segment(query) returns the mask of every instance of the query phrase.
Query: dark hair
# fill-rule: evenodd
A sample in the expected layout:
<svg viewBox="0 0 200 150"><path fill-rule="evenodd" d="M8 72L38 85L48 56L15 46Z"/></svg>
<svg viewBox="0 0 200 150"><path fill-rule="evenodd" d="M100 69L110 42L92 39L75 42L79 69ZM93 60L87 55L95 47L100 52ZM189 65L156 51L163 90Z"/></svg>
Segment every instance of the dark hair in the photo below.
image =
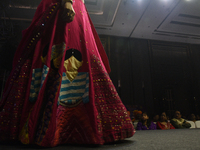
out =
<svg viewBox="0 0 200 150"><path fill-rule="evenodd" d="M167 113L166 112L162 112L160 115L160 116L164 113L165 113L167 117Z"/></svg>
<svg viewBox="0 0 200 150"><path fill-rule="evenodd" d="M147 119L147 124L146 124L148 128L151 124L151 120L149 119ZM145 121L143 119L142 118L141 121L144 126ZM145 112L141 113L144 114L146 114L147 116L149 115Z"/></svg>
<svg viewBox="0 0 200 150"><path fill-rule="evenodd" d="M82 60L82 56L81 52L76 49L69 49L68 51L67 49L65 56L65 60L69 59L72 55L79 61L81 62ZM42 57L44 57L48 54L49 46L49 42L44 48L42 53ZM51 67L54 69L59 69L55 67L52 59L51 61Z"/></svg>
<svg viewBox="0 0 200 150"><path fill-rule="evenodd" d="M69 49L68 51L67 49L65 56L65 60L69 59L72 55L79 61L81 62L82 60L82 56L81 52L75 49Z"/></svg>
<svg viewBox="0 0 200 150"><path fill-rule="evenodd" d="M162 112L160 115L160 116L164 113L166 114L166 118L167 118L167 113L165 112ZM159 119L159 121L161 121L161 116ZM168 120L164 120L166 121Z"/></svg>
<svg viewBox="0 0 200 150"><path fill-rule="evenodd" d="M174 113L174 115L177 111L181 113L180 114L182 113L178 110L175 110Z"/></svg>

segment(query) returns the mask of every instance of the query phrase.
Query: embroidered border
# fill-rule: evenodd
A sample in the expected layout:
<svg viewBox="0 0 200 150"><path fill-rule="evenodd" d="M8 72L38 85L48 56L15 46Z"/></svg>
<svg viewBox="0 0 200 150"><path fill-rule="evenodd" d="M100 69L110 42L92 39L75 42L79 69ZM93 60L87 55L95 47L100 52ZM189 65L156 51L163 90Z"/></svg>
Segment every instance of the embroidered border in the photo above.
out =
<svg viewBox="0 0 200 150"><path fill-rule="evenodd" d="M131 137L134 133L134 128L132 124L131 120L127 113L127 111L120 98L109 76L104 70L104 69L101 64L103 64L102 63L98 57L94 55L92 55L90 59L93 78L93 82L95 94L95 104L98 111L97 121L98 125L97 127L100 134L101 132L102 134L102 139L106 142L111 142L124 139L124 138Z"/></svg>
<svg viewBox="0 0 200 150"><path fill-rule="evenodd" d="M48 9L44 14L43 16L38 23L35 30L30 38L28 43L26 45L23 51L21 58L19 58L18 63L14 71L11 76L11 80L7 90L5 92L3 96L3 99L6 98L10 91L12 87L13 81L15 81L20 72L21 68L25 62L28 58L33 56L35 46L40 39L42 34L43 34L45 28L44 27L49 23L51 19L56 13L60 5L60 3L52 3ZM0 106L2 105L3 101L0 101Z"/></svg>
<svg viewBox="0 0 200 150"><path fill-rule="evenodd" d="M43 100L46 103L42 105L46 106L45 107L42 113L43 115L40 121L39 122L39 127L36 136L36 143L40 145L45 136L49 126L50 122L52 116L53 106L56 100L55 98L59 91L58 91L60 83L61 83L61 75L56 73L56 71L52 70L49 73L47 81L46 89L45 93L46 93Z"/></svg>

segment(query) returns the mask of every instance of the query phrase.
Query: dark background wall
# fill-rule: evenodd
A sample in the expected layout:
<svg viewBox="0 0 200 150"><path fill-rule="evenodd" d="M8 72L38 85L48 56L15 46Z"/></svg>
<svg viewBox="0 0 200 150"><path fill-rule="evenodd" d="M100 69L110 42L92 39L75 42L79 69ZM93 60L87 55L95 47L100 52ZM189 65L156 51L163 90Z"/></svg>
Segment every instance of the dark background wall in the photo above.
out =
<svg viewBox="0 0 200 150"><path fill-rule="evenodd" d="M100 37L108 56L110 62L111 70L110 76L122 100L125 105L141 105L149 114L151 116L155 114L159 114L163 111L166 111L171 118L175 110L180 110L183 116L188 117L191 113L200 114L200 93L199 95L200 87L200 62L199 58L200 54L200 45L195 45L189 44L168 42L125 38L106 36L101 35Z"/></svg>

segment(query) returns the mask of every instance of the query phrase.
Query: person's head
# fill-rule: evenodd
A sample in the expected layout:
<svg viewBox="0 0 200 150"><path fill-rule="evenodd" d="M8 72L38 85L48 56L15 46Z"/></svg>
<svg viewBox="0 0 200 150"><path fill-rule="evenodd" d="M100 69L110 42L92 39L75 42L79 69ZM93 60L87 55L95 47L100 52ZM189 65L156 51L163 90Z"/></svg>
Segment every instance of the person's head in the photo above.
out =
<svg viewBox="0 0 200 150"><path fill-rule="evenodd" d="M190 115L190 120L194 121L195 119L196 121L196 116L193 114Z"/></svg>
<svg viewBox="0 0 200 150"><path fill-rule="evenodd" d="M153 118L153 121L156 122L159 120L159 115L155 115Z"/></svg>
<svg viewBox="0 0 200 150"><path fill-rule="evenodd" d="M142 114L137 114L136 119L140 121L141 121L142 117Z"/></svg>
<svg viewBox="0 0 200 150"><path fill-rule="evenodd" d="M151 123L151 119L150 121L149 117L146 112L143 112L142 115L141 121L143 125L147 125L149 127Z"/></svg>
<svg viewBox="0 0 200 150"><path fill-rule="evenodd" d="M143 119L142 118L142 111L138 111L136 115L136 119L139 120Z"/></svg>
<svg viewBox="0 0 200 150"><path fill-rule="evenodd" d="M180 111L175 111L175 117L176 119L180 119L181 118L181 114Z"/></svg>
<svg viewBox="0 0 200 150"><path fill-rule="evenodd" d="M200 120L200 116L198 115L196 115L196 119L199 120Z"/></svg>
<svg viewBox="0 0 200 150"><path fill-rule="evenodd" d="M142 115L142 120L145 121L149 119L149 117L145 111Z"/></svg>
<svg viewBox="0 0 200 150"><path fill-rule="evenodd" d="M160 117L160 121L163 122L167 120L167 117L165 112L163 112Z"/></svg>

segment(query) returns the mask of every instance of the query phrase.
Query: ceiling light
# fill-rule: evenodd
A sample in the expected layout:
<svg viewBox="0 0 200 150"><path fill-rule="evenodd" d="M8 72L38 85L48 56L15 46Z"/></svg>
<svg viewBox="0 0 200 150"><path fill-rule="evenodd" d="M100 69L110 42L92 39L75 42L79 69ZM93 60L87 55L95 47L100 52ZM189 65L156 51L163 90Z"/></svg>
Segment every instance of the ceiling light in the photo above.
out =
<svg viewBox="0 0 200 150"><path fill-rule="evenodd" d="M172 1L170 0L160 0L166 2Z"/></svg>

